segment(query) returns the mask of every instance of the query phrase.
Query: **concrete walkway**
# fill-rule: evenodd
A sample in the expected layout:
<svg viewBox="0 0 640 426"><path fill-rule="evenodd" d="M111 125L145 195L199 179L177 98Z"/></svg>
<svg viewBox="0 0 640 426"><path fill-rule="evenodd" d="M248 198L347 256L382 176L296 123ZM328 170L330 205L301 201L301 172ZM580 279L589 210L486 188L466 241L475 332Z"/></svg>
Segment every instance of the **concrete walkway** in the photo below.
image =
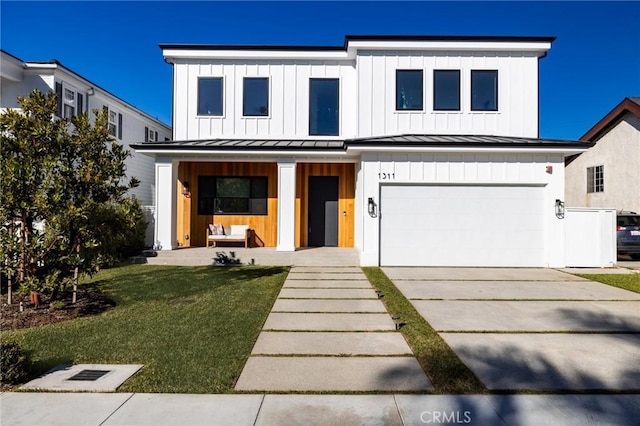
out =
<svg viewBox="0 0 640 426"><path fill-rule="evenodd" d="M490 390L577 391L612 390L617 391L640 391L640 294L577 277L564 272L548 269L469 268L384 268L385 272L416 309L440 334L447 343Z"/></svg>
<svg viewBox="0 0 640 426"><path fill-rule="evenodd" d="M636 426L640 417L640 395L396 395L282 395L274 394L226 395L144 394L118 393L5 393L0 396L0 423L4 426L59 425L72 426L155 426L194 425L274 426L287 425L321 426L459 424L487 426L508 425L531 426L547 425L564 426L601 425Z"/></svg>
<svg viewBox="0 0 640 426"><path fill-rule="evenodd" d="M296 267L292 268L288 276L236 385L235 390L247 391L425 391L434 389L400 332L395 331L395 324L359 267Z"/></svg>

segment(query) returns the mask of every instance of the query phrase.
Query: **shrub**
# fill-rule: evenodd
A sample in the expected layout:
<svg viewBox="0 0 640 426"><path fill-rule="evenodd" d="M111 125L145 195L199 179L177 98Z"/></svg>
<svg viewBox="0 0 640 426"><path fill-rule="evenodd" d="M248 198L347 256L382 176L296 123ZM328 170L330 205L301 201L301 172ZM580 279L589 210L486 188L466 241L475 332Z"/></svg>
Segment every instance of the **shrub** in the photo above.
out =
<svg viewBox="0 0 640 426"><path fill-rule="evenodd" d="M114 264L131 256L139 254L144 248L147 224L144 212L138 200L131 198L126 198L120 203L105 204L92 219L96 233L96 240L99 244L99 260L101 264L106 265Z"/></svg>
<svg viewBox="0 0 640 426"><path fill-rule="evenodd" d="M8 384L12 384L19 383L26 375L26 370L27 358L18 344L14 342L6 342L2 341L0 344L0 382Z"/></svg>

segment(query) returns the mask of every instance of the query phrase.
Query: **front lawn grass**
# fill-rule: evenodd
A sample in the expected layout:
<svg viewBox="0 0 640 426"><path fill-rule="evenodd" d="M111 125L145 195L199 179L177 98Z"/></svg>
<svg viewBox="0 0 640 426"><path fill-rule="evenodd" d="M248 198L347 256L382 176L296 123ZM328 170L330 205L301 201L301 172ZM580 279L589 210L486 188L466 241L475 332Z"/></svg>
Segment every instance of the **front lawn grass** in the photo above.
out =
<svg viewBox="0 0 640 426"><path fill-rule="evenodd" d="M383 296L382 300L390 314L394 316L399 316L403 325L400 330L424 370L430 379L435 389L435 393L442 394L469 394L488 393L487 389L482 383L458 357L446 343L393 284L379 267L364 267L363 271L375 289L380 291Z"/></svg>
<svg viewBox="0 0 640 426"><path fill-rule="evenodd" d="M632 274L576 274L579 276L594 281L596 281L627 290L638 293L640 293L640 274L634 273Z"/></svg>
<svg viewBox="0 0 640 426"><path fill-rule="evenodd" d="M124 392L227 393L232 391L288 272L288 267L184 267L140 265L130 265L102 271L84 282L83 286L97 286L116 301L116 307L95 317L87 317L41 327L2 333L2 339L16 341L22 348L30 353L33 377L59 364L86 363L144 364L143 368L118 390Z"/></svg>

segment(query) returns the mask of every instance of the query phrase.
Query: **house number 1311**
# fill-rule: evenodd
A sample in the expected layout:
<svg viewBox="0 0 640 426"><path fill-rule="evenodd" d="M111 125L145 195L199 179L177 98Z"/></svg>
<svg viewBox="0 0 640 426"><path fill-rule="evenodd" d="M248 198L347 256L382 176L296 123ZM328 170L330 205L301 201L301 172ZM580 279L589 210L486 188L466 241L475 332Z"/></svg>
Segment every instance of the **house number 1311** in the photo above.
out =
<svg viewBox="0 0 640 426"><path fill-rule="evenodd" d="M390 180L395 179L395 173L378 173L379 179L382 180Z"/></svg>

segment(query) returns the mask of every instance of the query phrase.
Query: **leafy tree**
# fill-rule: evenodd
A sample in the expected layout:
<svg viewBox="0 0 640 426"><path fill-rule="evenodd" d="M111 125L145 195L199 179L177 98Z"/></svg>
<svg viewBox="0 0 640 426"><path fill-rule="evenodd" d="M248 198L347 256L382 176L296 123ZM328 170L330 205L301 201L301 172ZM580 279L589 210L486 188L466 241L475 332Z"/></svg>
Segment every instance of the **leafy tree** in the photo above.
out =
<svg viewBox="0 0 640 426"><path fill-rule="evenodd" d="M19 98L20 110L9 110L0 116L0 153L2 161L0 172L0 221L0 257L2 261L3 273L9 278L15 276L19 283L36 279L39 266L43 263L48 251L42 234L36 226L52 215L59 206L60 198L59 193L63 186L58 170L57 164L68 135L65 120L52 120L56 107L55 95L46 96L39 92L33 92L28 99Z"/></svg>
<svg viewBox="0 0 640 426"><path fill-rule="evenodd" d="M56 105L55 93L43 94L36 90L26 98L18 98L22 110L11 110L0 116L1 151L2 163L0 214L4 225L0 236L3 248L1 253L3 272L11 277L15 274L17 282L26 287L40 291L49 290L54 300L60 290L73 283L74 291L80 273L93 273L98 268L104 246L101 242L105 233L117 235L121 230L118 223L107 228L96 221L107 207L121 205L129 188L137 186L138 181L132 178L127 184L123 184L126 172L124 162L130 153L109 136L107 111L94 111L95 119L93 124L85 114L70 119L55 119Z"/></svg>

